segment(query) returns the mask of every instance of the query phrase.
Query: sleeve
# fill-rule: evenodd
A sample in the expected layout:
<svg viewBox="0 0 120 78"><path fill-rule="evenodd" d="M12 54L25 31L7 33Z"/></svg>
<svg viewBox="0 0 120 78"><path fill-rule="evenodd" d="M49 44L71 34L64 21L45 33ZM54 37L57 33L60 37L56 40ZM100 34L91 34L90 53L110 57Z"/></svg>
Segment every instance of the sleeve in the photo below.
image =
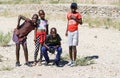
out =
<svg viewBox="0 0 120 78"><path fill-rule="evenodd" d="M46 20L46 25L48 25L48 20Z"/></svg>
<svg viewBox="0 0 120 78"><path fill-rule="evenodd" d="M58 38L57 36L58 40L58 45L61 45L61 40L62 40L59 34L57 34Z"/></svg>
<svg viewBox="0 0 120 78"><path fill-rule="evenodd" d="M62 40L59 34L57 34L58 41L60 42Z"/></svg>
<svg viewBox="0 0 120 78"><path fill-rule="evenodd" d="M45 38L45 43L46 45L50 45L49 38L50 40L50 35L47 35L46 40Z"/></svg>
<svg viewBox="0 0 120 78"><path fill-rule="evenodd" d="M78 12L78 16L77 17L78 19L82 18L81 14Z"/></svg>

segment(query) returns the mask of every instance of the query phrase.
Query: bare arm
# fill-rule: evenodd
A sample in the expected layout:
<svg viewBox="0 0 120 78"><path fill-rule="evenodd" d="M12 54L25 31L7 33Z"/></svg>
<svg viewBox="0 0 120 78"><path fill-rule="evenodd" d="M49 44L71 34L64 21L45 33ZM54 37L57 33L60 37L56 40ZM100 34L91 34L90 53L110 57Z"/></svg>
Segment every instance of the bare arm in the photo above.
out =
<svg viewBox="0 0 120 78"><path fill-rule="evenodd" d="M49 25L47 23L46 29L46 33L48 36L49 32Z"/></svg>
<svg viewBox="0 0 120 78"><path fill-rule="evenodd" d="M17 30L19 28L21 19L26 20L27 20L27 18L21 15L19 15L18 18Z"/></svg>
<svg viewBox="0 0 120 78"><path fill-rule="evenodd" d="M68 36L68 22L67 25L65 36Z"/></svg>
<svg viewBox="0 0 120 78"><path fill-rule="evenodd" d="M48 49L50 48L45 44L45 41L43 45Z"/></svg>
<svg viewBox="0 0 120 78"><path fill-rule="evenodd" d="M82 24L82 18L74 20L79 23L81 26Z"/></svg>
<svg viewBox="0 0 120 78"><path fill-rule="evenodd" d="M36 36L37 28L35 28L34 31L34 41L36 41Z"/></svg>
<svg viewBox="0 0 120 78"><path fill-rule="evenodd" d="M82 18L78 19L74 16L71 16L71 19L75 20L76 22L82 25Z"/></svg>

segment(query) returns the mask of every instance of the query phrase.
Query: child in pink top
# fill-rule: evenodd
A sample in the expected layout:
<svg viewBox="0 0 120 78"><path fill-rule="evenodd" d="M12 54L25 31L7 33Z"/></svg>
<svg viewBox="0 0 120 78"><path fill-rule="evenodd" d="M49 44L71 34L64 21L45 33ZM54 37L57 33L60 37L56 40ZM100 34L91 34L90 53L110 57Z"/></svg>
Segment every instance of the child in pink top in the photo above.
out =
<svg viewBox="0 0 120 78"><path fill-rule="evenodd" d="M37 64L37 58L39 49L40 49L40 59L38 61L39 61L38 64L40 67L42 60L42 55L41 48L46 38L46 35L48 35L48 20L45 19L45 14L44 10L39 10L38 14L39 14L40 19L38 21L38 26L36 27L34 35L35 37L34 36L35 46L34 59L33 67L34 66Z"/></svg>

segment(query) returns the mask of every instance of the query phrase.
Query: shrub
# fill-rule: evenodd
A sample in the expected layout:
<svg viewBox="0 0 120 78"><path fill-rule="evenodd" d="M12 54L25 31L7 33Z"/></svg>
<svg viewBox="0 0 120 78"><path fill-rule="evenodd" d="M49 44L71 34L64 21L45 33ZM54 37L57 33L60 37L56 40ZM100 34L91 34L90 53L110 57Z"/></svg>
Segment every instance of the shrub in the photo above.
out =
<svg viewBox="0 0 120 78"><path fill-rule="evenodd" d="M2 66L0 69L0 71L10 71L14 69L13 67L9 66Z"/></svg>
<svg viewBox="0 0 120 78"><path fill-rule="evenodd" d="M0 46L7 46L11 39L11 33L9 32L5 34L4 35L1 31L0 34Z"/></svg>
<svg viewBox="0 0 120 78"><path fill-rule="evenodd" d="M93 60L89 58L82 57L82 58L79 57L76 61L76 65L84 66L92 64L94 64L94 60Z"/></svg>
<svg viewBox="0 0 120 78"><path fill-rule="evenodd" d="M77 56L79 57L76 59L76 65L79 66L84 66L92 64L96 63L95 62L93 59L84 57L81 57ZM67 54L63 57L61 57L61 60L69 60L69 55Z"/></svg>
<svg viewBox="0 0 120 78"><path fill-rule="evenodd" d="M2 62L2 61L1 57L2 59L3 57L4 56L0 55L0 62Z"/></svg>

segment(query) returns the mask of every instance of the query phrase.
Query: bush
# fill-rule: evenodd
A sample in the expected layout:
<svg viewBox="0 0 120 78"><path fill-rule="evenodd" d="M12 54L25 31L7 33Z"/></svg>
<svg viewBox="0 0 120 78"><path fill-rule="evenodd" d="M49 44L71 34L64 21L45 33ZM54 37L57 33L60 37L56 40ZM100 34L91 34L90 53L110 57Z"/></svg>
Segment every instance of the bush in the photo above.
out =
<svg viewBox="0 0 120 78"><path fill-rule="evenodd" d="M95 63L95 61L93 59L84 57L79 57L78 55L78 58L76 60L76 65L79 66L85 66L90 65ZM61 57L61 60L69 60L69 55L67 54L63 57Z"/></svg>
<svg viewBox="0 0 120 78"><path fill-rule="evenodd" d="M89 58L81 57L83 58L78 58L76 61L76 65L84 66L96 63L94 62L95 61Z"/></svg>
<svg viewBox="0 0 120 78"><path fill-rule="evenodd" d="M3 56L1 54L0 56L0 62L2 62L2 60Z"/></svg>
<svg viewBox="0 0 120 78"><path fill-rule="evenodd" d="M11 33L9 32L6 34L2 34L4 33L0 32L0 46L7 46L11 39Z"/></svg>
<svg viewBox="0 0 120 78"><path fill-rule="evenodd" d="M10 71L14 69L13 67L9 66L2 66L0 69L0 71Z"/></svg>

